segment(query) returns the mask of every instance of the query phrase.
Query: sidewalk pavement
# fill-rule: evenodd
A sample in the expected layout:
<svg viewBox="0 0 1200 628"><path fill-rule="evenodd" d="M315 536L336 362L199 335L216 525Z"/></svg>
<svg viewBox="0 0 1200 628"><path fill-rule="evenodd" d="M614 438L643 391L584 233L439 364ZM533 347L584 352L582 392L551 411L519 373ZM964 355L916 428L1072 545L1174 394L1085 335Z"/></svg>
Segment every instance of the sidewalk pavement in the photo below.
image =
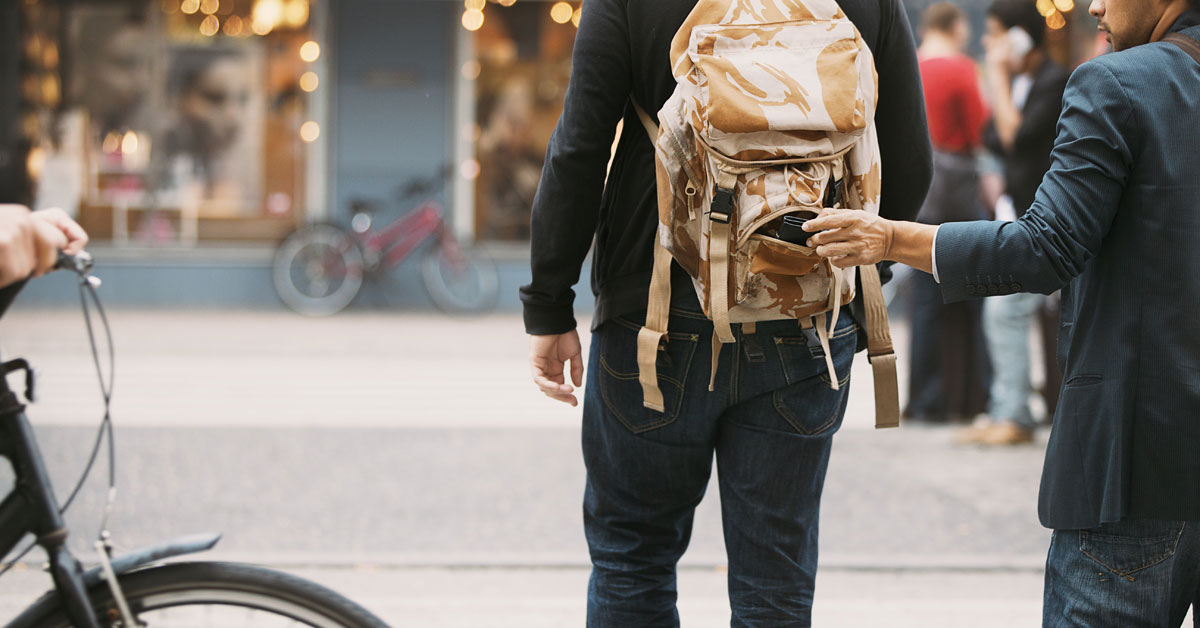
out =
<svg viewBox="0 0 1200 628"><path fill-rule="evenodd" d="M346 594L395 628L548 628L582 627L585 623L586 569L447 569L311 568L289 570ZM822 571L818 576L813 625L819 628L1030 628L1040 625L1041 575L1022 572L878 572ZM720 628L729 626L729 608L725 593L725 573L720 570L683 569L679 577L681 625L687 628ZM27 572L8 575L0 599L0 617L12 617L49 584L47 575Z"/></svg>
<svg viewBox="0 0 1200 628"><path fill-rule="evenodd" d="M119 432L121 501L113 524L129 547L207 528L228 533L217 556L274 564L329 582L402 626L580 626L587 561L579 506L583 472L578 450L578 410L542 398L529 381L526 342L519 317L449 318L431 314L355 312L315 321L287 313L110 311L116 354L114 417ZM1045 434L1033 445L991 451L953 446L948 430L916 426L874 431L870 368L859 355L845 426L837 436L823 502L821 567L816 612L820 626L998 626L1037 625L1042 569L1049 533L1037 524L1035 505ZM68 482L100 416L99 391L78 311L24 311L18 306L0 322L4 357L26 356L39 370L40 401L28 410L62 486ZM680 605L688 626L728 625L719 506L715 486L697 512L693 543L682 564ZM80 512L97 513L100 489L79 503ZM893 328L903 357L905 329Z"/></svg>

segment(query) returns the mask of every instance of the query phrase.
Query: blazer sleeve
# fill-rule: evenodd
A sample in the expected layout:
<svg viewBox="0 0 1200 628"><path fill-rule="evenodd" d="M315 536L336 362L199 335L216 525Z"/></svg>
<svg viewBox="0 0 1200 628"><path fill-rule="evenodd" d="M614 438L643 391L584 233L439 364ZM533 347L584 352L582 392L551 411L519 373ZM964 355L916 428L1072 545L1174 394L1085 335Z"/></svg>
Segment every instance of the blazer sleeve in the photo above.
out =
<svg viewBox="0 0 1200 628"><path fill-rule="evenodd" d="M631 58L628 26L622 0L589 0L584 6L573 51L572 70L562 113L547 149L545 163L531 212L531 283L520 288L526 333L544 335L563 333L575 328L572 286L578 281L582 264L590 248L596 227L608 161L617 123L622 118L631 88Z"/></svg>
<svg viewBox="0 0 1200 628"><path fill-rule="evenodd" d="M1128 142L1135 137L1130 100L1112 72L1100 61L1083 64L1068 80L1056 140L1051 156L1051 168L1043 180L1031 209L1018 221L948 223L941 226L934 244L941 289L946 302L1013 292L1053 293L1081 273L1099 249L1115 216L1136 150Z"/></svg>

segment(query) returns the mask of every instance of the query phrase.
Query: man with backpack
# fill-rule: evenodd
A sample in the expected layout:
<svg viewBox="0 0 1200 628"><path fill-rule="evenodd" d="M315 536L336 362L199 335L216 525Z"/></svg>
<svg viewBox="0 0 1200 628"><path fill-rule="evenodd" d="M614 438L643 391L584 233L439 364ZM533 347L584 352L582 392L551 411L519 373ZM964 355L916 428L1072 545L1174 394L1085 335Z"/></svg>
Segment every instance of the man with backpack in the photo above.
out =
<svg viewBox="0 0 1200 628"><path fill-rule="evenodd" d="M1200 321L1196 309L1200 301L1200 184L1195 147L1200 146L1200 0L1093 0L1090 9L1116 51L1080 65L1067 84L1049 169L1026 215L1014 222L949 224L936 227L880 219L865 213L832 210L805 225L818 252L839 266L895 260L934 274L947 301L1027 291L1045 294L1063 288L1058 358L1065 379L1046 455L1039 501L1040 522L1054 530L1046 568L1044 623L1045 627L1177 627L1200 596L1200 390Z"/></svg>
<svg viewBox="0 0 1200 628"><path fill-rule="evenodd" d="M795 202L842 204L864 200L895 220L915 217L930 182L931 157L914 48L903 6L898 0L844 0L840 3L791 0L590 0L584 4L563 115L551 141L532 215L532 282L521 290L534 381L546 396L575 406L584 371L572 303L579 270L593 240L592 285L596 300L582 431L587 480L584 499L585 529L593 564L588 596L588 626L677 626L675 568L689 541L694 510L708 487L714 453L718 464L734 626L809 626L816 565L819 503L832 440L846 406L849 369L856 347L866 344L863 315L841 305L841 296L855 294L853 282L827 264L807 279L828 302L809 310L798 292L742 280L771 265L764 255L746 259L733 232L746 227L735 214L756 195L764 200L763 226L746 238L792 255L804 248L786 241L781 220ZM679 63L690 41L675 35L689 19L693 36L708 25L736 20L744 41L782 41L760 27L783 14L854 23L857 31L819 57L811 74L770 76L783 106L764 115L772 120L823 111L834 131L848 124L872 130L833 137L848 151L878 139L878 155L860 149L858 164L813 170L800 163L770 170L790 183L777 195L758 188L750 166L710 169L701 185L663 169L672 129L664 104L686 79ZM797 316L772 321L739 311L736 296L779 294ZM684 250L692 234L671 233L662 211L678 202L681 228L702 223L705 253ZM711 276L726 278L703 288L710 299L698 300L693 273L670 259L700 260ZM860 66L858 86L830 80L841 73L820 73L826 62ZM788 138L829 148L822 136L793 131ZM605 180L614 129L623 118L625 127ZM689 164L699 158L696 138L684 137ZM797 192L807 173L818 171L807 194ZM774 96L751 85L747 92L768 100ZM881 352L877 364L894 366L894 357ZM855 89L873 92L855 102Z"/></svg>

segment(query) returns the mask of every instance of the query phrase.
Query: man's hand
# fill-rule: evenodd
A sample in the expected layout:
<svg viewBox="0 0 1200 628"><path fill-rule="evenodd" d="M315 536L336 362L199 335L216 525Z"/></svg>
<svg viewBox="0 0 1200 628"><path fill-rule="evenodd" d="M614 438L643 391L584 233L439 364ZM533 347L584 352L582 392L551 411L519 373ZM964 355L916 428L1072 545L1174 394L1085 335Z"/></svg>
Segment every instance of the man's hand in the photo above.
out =
<svg viewBox="0 0 1200 628"><path fill-rule="evenodd" d="M809 246L823 257L829 258L834 265L841 268L873 264L886 260L896 261L929 273L933 272L932 258L933 242L938 226L902 221L893 221L859 210L837 209L824 209L817 217L806 222L803 227L806 231L821 231L809 238Z"/></svg>
<svg viewBox="0 0 1200 628"><path fill-rule="evenodd" d="M577 331L573 330L564 334L552 335L530 335L530 364L534 382L546 396L577 407L578 401L574 394L575 388L582 385L583 377L583 368L580 339ZM569 360L572 385L566 383L564 368Z"/></svg>
<svg viewBox="0 0 1200 628"><path fill-rule="evenodd" d="M817 218L807 221L803 227L806 231L821 231L810 237L808 245L823 257L829 258L834 265L841 268L878 263L886 258L892 246L893 230L890 222L877 216L863 211L842 209L823 209Z"/></svg>

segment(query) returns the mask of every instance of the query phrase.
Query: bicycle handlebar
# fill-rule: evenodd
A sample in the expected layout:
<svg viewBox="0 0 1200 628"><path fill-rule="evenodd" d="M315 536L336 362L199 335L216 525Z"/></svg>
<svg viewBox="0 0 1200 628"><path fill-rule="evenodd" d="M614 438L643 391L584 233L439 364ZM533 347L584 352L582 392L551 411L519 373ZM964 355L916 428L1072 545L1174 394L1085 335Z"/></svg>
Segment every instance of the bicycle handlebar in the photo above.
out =
<svg viewBox="0 0 1200 628"><path fill-rule="evenodd" d="M455 170L453 164L447 164L432 176L414 179L398 188L396 197L398 201L403 202L415 197L428 195L433 193L453 175Z"/></svg>
<svg viewBox="0 0 1200 628"><path fill-rule="evenodd" d="M54 267L55 270L70 270L82 275L87 274L92 269L94 262L93 257L84 250L76 254L69 254L63 251L59 251L57 261Z"/></svg>

